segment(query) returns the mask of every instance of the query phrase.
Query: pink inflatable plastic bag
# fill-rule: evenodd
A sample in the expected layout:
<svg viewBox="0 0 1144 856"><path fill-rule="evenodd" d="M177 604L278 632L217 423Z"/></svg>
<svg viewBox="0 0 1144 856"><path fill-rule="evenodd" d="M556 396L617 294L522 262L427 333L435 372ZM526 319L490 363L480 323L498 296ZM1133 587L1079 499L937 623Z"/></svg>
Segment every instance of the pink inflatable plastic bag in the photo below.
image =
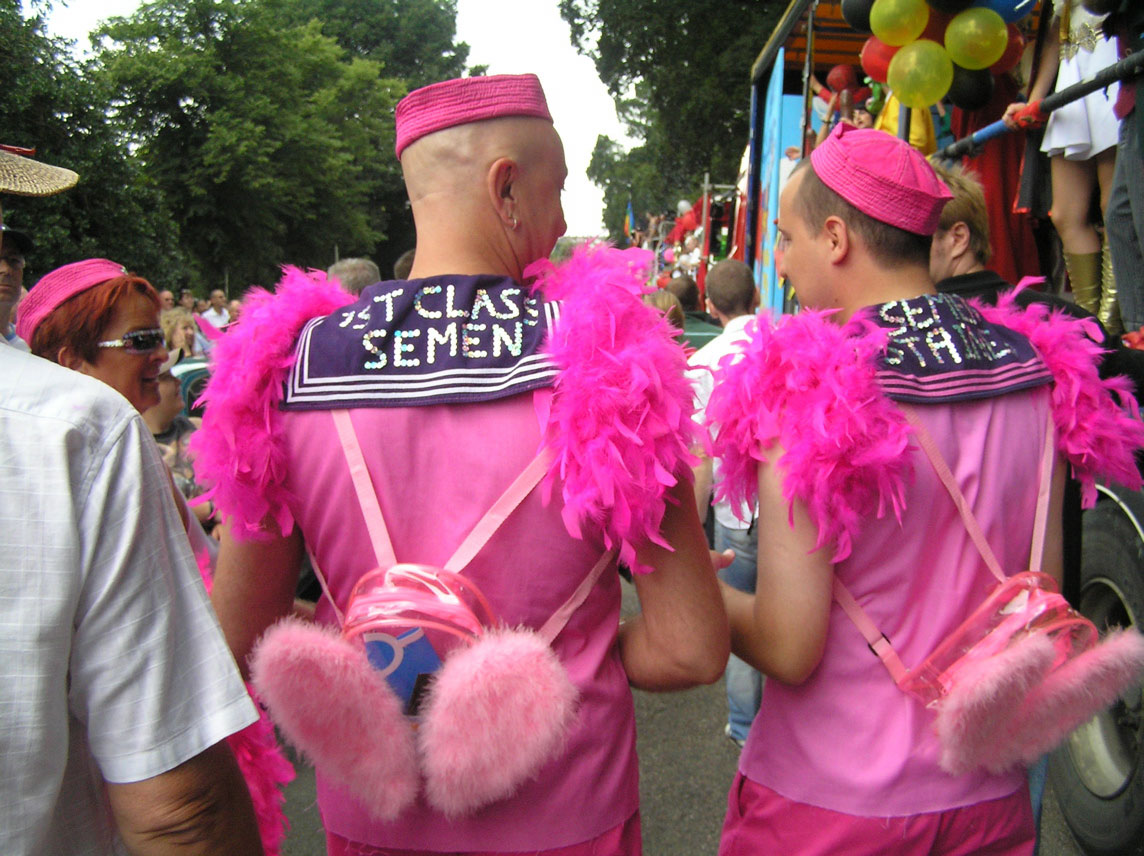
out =
<svg viewBox="0 0 1144 856"><path fill-rule="evenodd" d="M575 712L577 691L546 639L530 629L510 629L500 625L481 590L459 574L422 565L401 564L368 572L355 586L345 613L342 632L288 618L269 630L252 655L252 677L274 719L289 740L379 819L393 819L416 798L423 776L427 800L447 815L467 814L511 794L561 748Z"/></svg>

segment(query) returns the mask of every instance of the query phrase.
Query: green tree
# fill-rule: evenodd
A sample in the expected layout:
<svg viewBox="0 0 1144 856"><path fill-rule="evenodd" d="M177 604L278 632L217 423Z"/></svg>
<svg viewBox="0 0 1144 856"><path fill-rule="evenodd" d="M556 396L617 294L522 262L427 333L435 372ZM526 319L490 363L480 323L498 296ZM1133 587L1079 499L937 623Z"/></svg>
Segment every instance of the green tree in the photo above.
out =
<svg viewBox="0 0 1144 856"><path fill-rule="evenodd" d="M674 206L676 199L697 197L706 171L716 183L734 182L746 143L750 97L749 70L786 3L751 0L560 0L560 12L570 26L574 46L593 60L601 79L617 101L618 114L642 145L626 154L608 140L597 145L592 162L592 179L607 192L605 223L614 237L622 233L622 220L628 197L615 198L627 183L636 211ZM663 190L655 192L656 174Z"/></svg>
<svg viewBox="0 0 1144 856"><path fill-rule="evenodd" d="M103 79L115 94L115 114L147 178L158 188L180 223L183 241L201 288L216 287L228 278L234 290L275 280L279 263L326 267L336 251L371 254L390 224L390 212L375 203L401 184L398 166L393 156L393 106L406 89L403 81L382 77L380 64L362 57L348 58L342 48L321 32L318 22L284 26L275 13L275 4L249 0L154 0L129 18L113 19L96 36Z"/></svg>
<svg viewBox="0 0 1144 856"><path fill-rule="evenodd" d="M0 125L4 130L3 142L36 148L38 159L75 170L81 176L78 185L67 193L42 199L9 197L4 200L6 222L31 234L37 243L24 278L27 285L54 267L86 257L111 257L159 283L171 272L181 270L186 262L179 248L179 232L157 187L138 169L106 115L111 94L100 85L90 63L79 62L71 55L67 42L48 37L40 14L25 17L17 0L0 0L0 66L3 70L3 84L0 88Z"/></svg>
<svg viewBox="0 0 1144 856"><path fill-rule="evenodd" d="M406 80L411 89L437 81L462 76L470 49L466 43L456 41L456 0L272 0L281 21L300 25L314 19L320 23L323 32L353 55L379 62L386 75Z"/></svg>

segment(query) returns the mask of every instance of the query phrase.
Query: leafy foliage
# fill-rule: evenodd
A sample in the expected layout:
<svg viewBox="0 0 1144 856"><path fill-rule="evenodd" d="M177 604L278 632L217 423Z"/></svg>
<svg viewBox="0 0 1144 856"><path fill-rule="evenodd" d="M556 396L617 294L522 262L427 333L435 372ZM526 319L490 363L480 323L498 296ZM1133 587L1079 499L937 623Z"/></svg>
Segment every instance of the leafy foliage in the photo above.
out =
<svg viewBox="0 0 1144 856"><path fill-rule="evenodd" d="M351 54L379 62L386 75L407 80L410 90L439 80L462 76L470 46L455 42L456 0L326 0L275 0L272 4L283 23L303 24L311 20L320 22L323 34L332 38Z"/></svg>
<svg viewBox="0 0 1144 856"><path fill-rule="evenodd" d="M5 220L33 235L38 247L29 260L28 279L82 256L112 257L164 287L192 286L200 294L227 283L235 294L251 283L274 282L280 263L325 267L338 255L372 256L385 271L413 242L413 226L393 145L393 113L397 100L411 88L463 72L469 47L455 41L455 0L147 0L132 16L110 20L93 38L95 58L76 60L65 41L47 37L42 20L53 0L32 0L32 13L23 11L21 0L0 0L1 121L6 143L37 147L39 159L77 170L81 183L68 193L45 199L5 198Z"/></svg>
<svg viewBox="0 0 1144 856"><path fill-rule="evenodd" d="M381 77L379 64L359 57L345 62L344 51L313 22L297 27L281 27L270 6L251 0L155 0L128 19L115 19L100 31L102 78L115 94L113 106L144 172L178 215L186 247L206 288L221 286L224 276L239 286L276 280L276 266L284 262L323 267L333 260L335 247L371 250L384 235L389 217L371 204L386 188L401 184L395 160L386 156L393 148L392 108L405 90L404 82Z"/></svg>
<svg viewBox="0 0 1144 856"><path fill-rule="evenodd" d="M614 238L620 236L629 191L636 211L670 209L678 199L698 197L705 171L718 183L734 182L746 143L750 95L749 71L786 3L751 0L560 0L561 15L571 26L573 44L594 61L598 73L617 102L619 115L642 145L626 154L608 138L599 139L593 157L589 176L606 191L605 222Z"/></svg>
<svg viewBox="0 0 1144 856"><path fill-rule="evenodd" d="M50 268L85 257L107 256L141 272L169 272L184 269L186 261L180 247L179 232L158 189L139 168L103 110L110 96L100 85L90 64L73 59L65 42L47 37L40 16L24 17L17 1L0 0L0 66L4 71L4 84L0 89L0 121L5 143L35 147L38 159L75 170L81 176L79 184L66 194L42 199L9 197L4 200L5 222L28 232L37 244L29 259L24 283L31 284Z"/></svg>

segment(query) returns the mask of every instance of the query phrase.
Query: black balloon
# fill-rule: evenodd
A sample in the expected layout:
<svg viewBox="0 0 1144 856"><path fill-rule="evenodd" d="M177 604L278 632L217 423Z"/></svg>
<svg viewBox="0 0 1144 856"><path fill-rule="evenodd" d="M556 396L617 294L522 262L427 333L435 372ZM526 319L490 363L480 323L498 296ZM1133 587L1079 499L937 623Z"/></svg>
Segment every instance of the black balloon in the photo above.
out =
<svg viewBox="0 0 1144 856"><path fill-rule="evenodd" d="M930 7L938 11L950 14L955 14L963 11L973 5L974 0L927 0Z"/></svg>
<svg viewBox="0 0 1144 856"><path fill-rule="evenodd" d="M842 16L852 29L858 32L868 34L872 32L870 25L870 13L874 0L842 0L841 7Z"/></svg>
<svg viewBox="0 0 1144 856"><path fill-rule="evenodd" d="M967 111L977 110L988 104L993 94L994 86L994 77L989 69L972 70L963 68L955 64L953 78L947 97L953 105Z"/></svg>

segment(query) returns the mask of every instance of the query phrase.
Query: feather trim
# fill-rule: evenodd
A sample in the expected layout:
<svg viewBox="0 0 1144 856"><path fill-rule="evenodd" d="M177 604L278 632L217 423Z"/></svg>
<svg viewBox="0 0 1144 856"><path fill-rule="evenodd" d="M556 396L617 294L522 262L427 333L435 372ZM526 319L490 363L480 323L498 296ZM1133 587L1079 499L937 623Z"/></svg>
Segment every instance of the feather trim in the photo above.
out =
<svg viewBox="0 0 1144 856"><path fill-rule="evenodd" d="M736 508L755 503L758 465L767 462L769 451L777 445L782 448L783 497L790 504L796 499L804 504L819 533L816 548L832 544L836 563L848 557L863 519L892 512L900 521L904 503L904 485L913 472L907 452L911 430L901 412L882 392L873 369L886 341L886 332L868 321L855 320L843 328L829 321L829 313L805 311L796 316L784 316L776 325L763 315L748 330L751 336L739 362L724 361L706 412L714 435L713 454L720 458L722 478L716 491Z"/></svg>
<svg viewBox="0 0 1144 856"><path fill-rule="evenodd" d="M200 400L206 404L202 427L190 440L197 479L210 487L206 494L235 524L235 535L254 539L264 534L267 518L273 519L284 536L293 526L286 488L287 459L278 427L282 416L278 407L286 377L295 360L295 342L304 324L313 318L331 313L353 301L352 296L326 281L325 273L286 266L275 293L255 288L244 298L241 319L219 342L212 353L212 376Z"/></svg>
<svg viewBox="0 0 1144 856"><path fill-rule="evenodd" d="M1144 445L1144 429L1130 381L1125 377L1099 378L1097 367L1102 350L1098 343L1102 337L1097 325L1093 320L1073 318L1036 302L1024 309L1017 306L1014 291L1003 295L995 307L974 304L989 322L1013 329L1028 337L1052 373L1054 380L1051 402L1059 452L1070 462L1074 477L1080 482L1084 507L1091 507L1096 501L1095 481L1099 479L1114 481L1133 489L1141 487L1141 477L1135 462L1134 452Z"/></svg>
<svg viewBox="0 0 1144 856"><path fill-rule="evenodd" d="M560 320L545 348L559 368L544 442L555 458L543 485L547 502L557 481L561 482L564 524L571 536L579 538L585 526L599 527L608 548L619 544L621 560L638 573L653 570L636 562L635 545L649 540L667 548L660 534L669 489L697 463L689 451L698 441L699 431L692 419L694 391L685 376L686 358L667 320L641 300L651 257L647 251L586 244L576 248L569 259L558 267L544 258L525 269L525 277L538 276L536 285L548 299L563 301Z"/></svg>

